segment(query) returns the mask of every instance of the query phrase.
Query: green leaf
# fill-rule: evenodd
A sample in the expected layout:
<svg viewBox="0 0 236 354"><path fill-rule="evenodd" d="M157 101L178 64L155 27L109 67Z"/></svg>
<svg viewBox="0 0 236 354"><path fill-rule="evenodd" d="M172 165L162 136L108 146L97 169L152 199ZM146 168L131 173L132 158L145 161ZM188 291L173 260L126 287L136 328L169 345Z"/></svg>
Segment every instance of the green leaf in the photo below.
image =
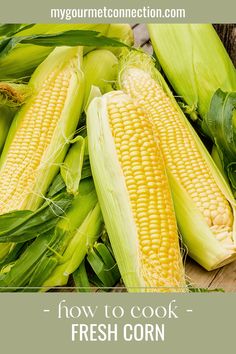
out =
<svg viewBox="0 0 236 354"><path fill-rule="evenodd" d="M16 211L5 214L0 215L0 234L4 233L9 231L9 229L11 230L16 228L20 225L29 217L34 213L31 211L25 210L21 210L23 211Z"/></svg>
<svg viewBox="0 0 236 354"><path fill-rule="evenodd" d="M4 268L7 265L11 263L16 261L26 249L29 245L26 241L25 243L20 243L16 244L8 254L2 259L1 258L0 265L0 269Z"/></svg>
<svg viewBox="0 0 236 354"><path fill-rule="evenodd" d="M220 288L211 289L205 288L189 287L189 291L195 293L204 293L219 292L225 292L224 289Z"/></svg>
<svg viewBox="0 0 236 354"><path fill-rule="evenodd" d="M80 265L77 270L73 273L73 279L75 283L77 293L78 292L90 292L90 288L91 288L87 273L85 265L85 259Z"/></svg>
<svg viewBox="0 0 236 354"><path fill-rule="evenodd" d="M52 271L54 270L58 263L58 259L55 257L48 257L47 252L40 260L37 264L35 268L34 272L31 277L30 280L24 290L24 292L28 292L33 290L37 292L47 278L51 275Z"/></svg>
<svg viewBox="0 0 236 354"><path fill-rule="evenodd" d="M101 47L105 46L118 47L130 47L116 39L106 37L100 34L100 32L87 30L71 30L53 34L39 34L28 36L23 36L11 37L4 39L0 42L0 57L3 57L10 53L19 43L26 44L32 44L40 46L52 47L61 46L84 46Z"/></svg>
<svg viewBox="0 0 236 354"><path fill-rule="evenodd" d="M114 286L118 281L120 279L120 275L115 261L111 255L109 251L104 244L96 244L93 249L91 249L88 253L87 258L86 258L93 270L98 279L103 283L99 286L110 288Z"/></svg>
<svg viewBox="0 0 236 354"><path fill-rule="evenodd" d="M19 243L27 241L37 237L41 234L46 232L53 228L57 223L59 218L64 215L69 206L71 205L73 197L64 192L51 199L44 203L42 207L41 207L34 212L26 211L25 212L17 211L13 213L8 214L1 216L0 221L1 225L0 240L1 243L8 242L12 242ZM9 224L9 219L13 220L12 221L12 228ZM4 219L6 223L4 226Z"/></svg>
<svg viewBox="0 0 236 354"><path fill-rule="evenodd" d="M77 136L74 140L70 148L69 152L68 152L64 161L60 168L61 175L65 183L67 188L67 192L74 195L75 196L78 194L79 190L79 186L81 178L81 174L83 165L84 156L85 142L83 137L81 136Z"/></svg>
<svg viewBox="0 0 236 354"><path fill-rule="evenodd" d="M65 184L63 179L60 173L54 178L54 179L49 189L47 194L47 198L49 198L53 197L57 194L61 192L65 189Z"/></svg>
<svg viewBox="0 0 236 354"><path fill-rule="evenodd" d="M1 291L10 291L8 290L14 291L18 287L24 287L27 283L34 272L35 266L42 256L48 249L48 246L51 242L53 238L53 234L47 233L36 239L36 241L31 244L22 255L16 262L15 264L8 273L2 275L0 281L0 285Z"/></svg>
<svg viewBox="0 0 236 354"><path fill-rule="evenodd" d="M222 90L218 89L213 96L211 102L209 111L205 119L205 123L208 130L212 139L217 147L218 153L222 160L222 163L230 181L233 187L236 188L236 109L236 92L223 92Z"/></svg>
<svg viewBox="0 0 236 354"><path fill-rule="evenodd" d="M11 36L17 33L18 33L23 30L30 28L34 26L34 24L0 24L0 36Z"/></svg>
<svg viewBox="0 0 236 354"><path fill-rule="evenodd" d="M95 249L104 263L106 267L106 271L110 273L112 275L113 281L113 285L114 285L119 281L120 277L120 275L118 267L116 262L108 247L103 243L98 243L94 245L94 247Z"/></svg>

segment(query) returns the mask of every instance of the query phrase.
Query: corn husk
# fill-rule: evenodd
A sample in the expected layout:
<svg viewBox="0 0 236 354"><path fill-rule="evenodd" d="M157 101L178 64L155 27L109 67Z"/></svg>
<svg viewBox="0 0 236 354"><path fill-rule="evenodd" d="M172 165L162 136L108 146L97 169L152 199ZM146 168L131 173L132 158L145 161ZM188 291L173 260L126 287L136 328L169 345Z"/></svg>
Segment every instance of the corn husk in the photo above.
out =
<svg viewBox="0 0 236 354"><path fill-rule="evenodd" d="M100 89L101 93L105 93L112 90L117 79L118 67L118 60L114 54L110 51L105 49L98 49L91 52L84 56L83 67L83 71L86 79L85 84L85 97L84 101L86 107L92 86L96 86Z"/></svg>
<svg viewBox="0 0 236 354"><path fill-rule="evenodd" d="M30 44L22 44L20 43L9 53L6 56L0 57L0 80L19 79L24 78L28 78L39 64L53 51L54 47L52 46L41 46ZM54 34L59 33L64 31L75 30L88 30L97 31L104 35L107 33L109 26L108 24L35 24L34 26L19 32L14 35L15 37L24 36L28 36L40 34Z"/></svg>
<svg viewBox="0 0 236 354"><path fill-rule="evenodd" d="M134 35L131 26L128 24L118 24L114 23L110 25L110 26L107 33L107 36L111 38L116 38L128 45L131 46L134 44ZM108 49L113 52L116 56L119 56L121 54L122 50L123 49L110 47L106 49Z"/></svg>
<svg viewBox="0 0 236 354"><path fill-rule="evenodd" d="M0 107L0 155L1 157L1 152L5 143L6 138L11 125L14 114L10 109L9 107L1 106Z"/></svg>

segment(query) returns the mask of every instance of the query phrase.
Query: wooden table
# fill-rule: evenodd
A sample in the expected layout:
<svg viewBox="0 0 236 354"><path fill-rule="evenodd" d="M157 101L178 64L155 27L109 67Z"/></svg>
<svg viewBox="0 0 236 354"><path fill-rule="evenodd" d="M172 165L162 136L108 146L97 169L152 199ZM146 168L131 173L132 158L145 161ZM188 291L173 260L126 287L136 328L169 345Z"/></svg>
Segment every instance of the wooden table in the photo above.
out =
<svg viewBox="0 0 236 354"><path fill-rule="evenodd" d="M187 256L186 263L186 272L188 279L194 286L213 289L217 288L221 288L228 292L236 292L236 261L217 270L209 272L205 270L195 262L188 257ZM215 27L225 45L225 46L233 61L236 65L236 25L215 25ZM153 49L151 45L148 32L145 24L139 24L137 25L132 25L135 39L135 46L141 47L150 54L153 54Z"/></svg>

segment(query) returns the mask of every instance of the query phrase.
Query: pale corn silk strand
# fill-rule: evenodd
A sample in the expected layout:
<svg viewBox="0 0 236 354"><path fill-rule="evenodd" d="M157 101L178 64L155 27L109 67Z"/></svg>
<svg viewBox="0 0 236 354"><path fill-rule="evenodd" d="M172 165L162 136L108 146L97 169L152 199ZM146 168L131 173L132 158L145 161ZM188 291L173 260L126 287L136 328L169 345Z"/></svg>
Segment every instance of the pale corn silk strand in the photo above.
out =
<svg viewBox="0 0 236 354"><path fill-rule="evenodd" d="M114 140L118 157L124 176L138 235L138 243L141 267L140 272L144 279L148 291L164 291L168 292L175 291L186 291L184 272L180 251L178 237L177 228L171 196L163 159L154 134L152 125L146 117L144 112L141 108L137 106L131 98L123 93L117 91L117 94L108 97L107 107L108 113L109 123Z"/></svg>
<svg viewBox="0 0 236 354"><path fill-rule="evenodd" d="M206 221L217 239L227 248L231 249L233 246L232 234L233 230L233 212L227 200L224 196L213 177L209 167L207 163L199 151L197 145L192 136L189 130L182 120L180 114L172 104L171 100L167 95L159 84L152 77L150 73L138 68L126 66L121 75L121 83L122 89L135 99L144 108L155 125L160 139L160 143L167 167L186 190L196 205L204 216Z"/></svg>
<svg viewBox="0 0 236 354"><path fill-rule="evenodd" d="M52 136L59 121L63 107L68 91L71 73L68 66L56 75L53 71L44 82L39 92L30 102L30 106L18 129L9 149L6 160L0 171L0 214L21 209L25 199L34 189L34 185L41 161L43 155L50 144ZM51 166L49 162L48 169Z"/></svg>

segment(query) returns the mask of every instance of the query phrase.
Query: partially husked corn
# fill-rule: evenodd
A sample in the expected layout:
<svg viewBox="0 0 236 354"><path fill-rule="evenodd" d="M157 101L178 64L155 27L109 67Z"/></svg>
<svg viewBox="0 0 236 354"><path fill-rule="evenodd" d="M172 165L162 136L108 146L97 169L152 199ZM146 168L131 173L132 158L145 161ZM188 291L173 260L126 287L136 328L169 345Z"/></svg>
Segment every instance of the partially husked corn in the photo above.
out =
<svg viewBox="0 0 236 354"><path fill-rule="evenodd" d="M227 244L232 241L233 213L229 203L218 186L206 161L203 157L188 127L183 120L180 114L172 104L171 100L158 82L151 77L150 73L138 68L130 68L125 71L122 76L122 89L138 101L143 108L147 111L151 120L155 125L160 141L161 146L167 167L178 181L185 189L204 216L206 221L217 239Z"/></svg>
<svg viewBox="0 0 236 354"><path fill-rule="evenodd" d="M119 74L119 87L133 98L145 111L149 119L155 127L163 154L171 189L179 231L189 255L205 268L211 270L218 268L236 259L236 210L234 197L227 182L216 166L207 150L181 110L168 86L162 76L155 67L154 61L146 54L141 52L131 52L121 59Z"/></svg>
<svg viewBox="0 0 236 354"><path fill-rule="evenodd" d="M149 291L183 291L185 285L184 274L179 246L177 229L172 200L162 154L153 131L155 129L141 108L135 104L133 100L122 92L112 92L94 100L88 112L88 131L90 158L95 183L105 222L121 274L128 289L135 284L145 288L149 287ZM105 125L111 135L112 147L98 158L96 148L101 149L98 145L106 136L99 129L97 125ZM107 162L110 158L117 161L117 178L121 178L124 183L123 188L119 189L119 185L114 181L107 181L110 167ZM122 212L121 208L129 208L129 212L124 216L127 220L130 216L131 230L125 220L120 220ZM119 198L124 198L123 202L128 204L119 206L114 215L114 204L119 203ZM99 175L103 169L103 163L105 168L104 172L106 176L101 185ZM128 272L134 273L134 279L129 279ZM97 118L94 114L94 108L98 108ZM109 185L114 182L114 191ZM109 201L109 193L113 194ZM100 105L104 105L100 111ZM107 154L111 154L108 159Z"/></svg>
<svg viewBox="0 0 236 354"><path fill-rule="evenodd" d="M83 79L79 69L79 56L80 50L77 48L61 48L54 51L38 68L32 78L30 84L32 87L32 96L20 111L14 121L14 126L10 132L8 138L3 154L0 165L0 215L13 210L26 209L30 209L35 210L43 200L42 198L52 180L62 161L68 147L69 138L72 138L79 118L81 106L83 98Z"/></svg>
<svg viewBox="0 0 236 354"><path fill-rule="evenodd" d="M62 111L66 97L69 84L70 76L69 70L66 70L57 76L52 72L46 81L44 82L40 91L31 104L25 115L24 119L17 132L8 151L8 155L0 174L1 195L0 204L0 213L7 212L16 208L16 204L20 206L26 194L31 192L35 177L38 168L44 152L49 145Z"/></svg>
<svg viewBox="0 0 236 354"><path fill-rule="evenodd" d="M179 280L179 273L175 266L178 265L178 252L176 252L178 239L176 223L168 184L165 172L165 168L160 151L157 151L157 145L156 141L153 137L152 127L142 114L141 110L136 108L128 96L119 96L108 97L108 112L109 122L116 147L117 155L123 171L134 217L137 228L139 240L139 246L143 267L143 273L147 286L165 286L168 278L171 285L171 279Z"/></svg>

